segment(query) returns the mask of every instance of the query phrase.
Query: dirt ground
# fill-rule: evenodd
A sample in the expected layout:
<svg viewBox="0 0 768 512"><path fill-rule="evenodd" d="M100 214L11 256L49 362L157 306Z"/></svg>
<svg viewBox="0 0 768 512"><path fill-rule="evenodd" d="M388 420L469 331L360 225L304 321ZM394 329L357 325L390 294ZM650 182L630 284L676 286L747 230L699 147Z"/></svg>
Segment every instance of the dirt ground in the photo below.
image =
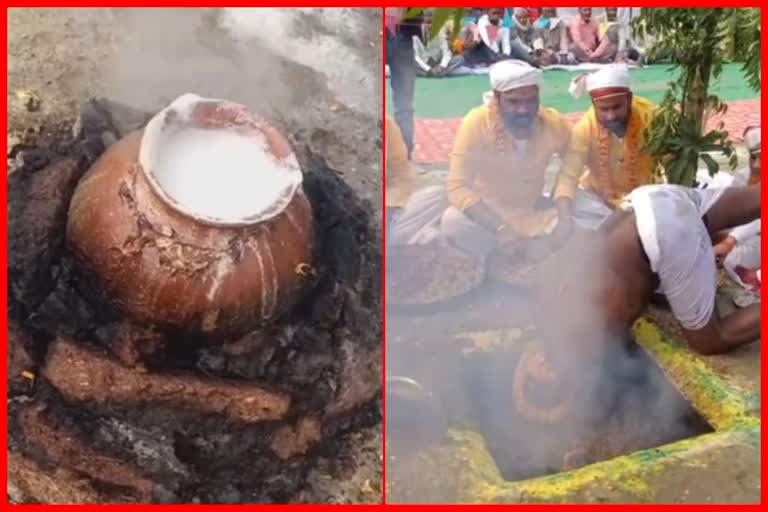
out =
<svg viewBox="0 0 768 512"><path fill-rule="evenodd" d="M359 195L371 202L375 211L381 211L381 9L116 9L8 9L8 143L19 134L35 132L45 125L74 117L82 100L99 95L147 110L154 110L187 91L241 102L281 123L291 135L309 142L313 150L325 156ZM307 499L336 502L379 502L381 498L381 427L355 432L345 439L340 458L322 459L308 479L312 487ZM31 113L17 92L30 91L40 99L39 109Z"/></svg>

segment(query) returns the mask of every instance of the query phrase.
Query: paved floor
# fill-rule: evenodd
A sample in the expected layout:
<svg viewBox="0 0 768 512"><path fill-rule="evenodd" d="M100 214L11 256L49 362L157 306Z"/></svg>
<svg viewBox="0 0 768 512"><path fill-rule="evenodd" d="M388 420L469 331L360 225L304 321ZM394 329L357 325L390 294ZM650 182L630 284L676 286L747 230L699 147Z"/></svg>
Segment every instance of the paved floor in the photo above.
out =
<svg viewBox="0 0 768 512"><path fill-rule="evenodd" d="M415 137L416 141L413 158L416 162L425 163L439 163L448 161L456 132L461 121L461 118L449 119L433 119L417 118L415 125ZM753 124L761 124L761 109L760 98L730 102L728 111L724 117L711 119L708 125L709 128L713 128L722 120L725 124L725 129L733 135L734 140L741 141L741 135L746 127ZM577 121L582 113L571 113L566 116L573 122Z"/></svg>

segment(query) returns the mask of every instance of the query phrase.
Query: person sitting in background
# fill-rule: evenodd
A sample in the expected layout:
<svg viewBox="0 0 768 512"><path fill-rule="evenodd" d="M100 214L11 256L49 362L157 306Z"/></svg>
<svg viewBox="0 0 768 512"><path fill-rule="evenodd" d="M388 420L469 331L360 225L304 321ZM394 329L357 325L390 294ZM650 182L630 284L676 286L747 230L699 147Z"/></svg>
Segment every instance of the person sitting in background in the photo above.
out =
<svg viewBox="0 0 768 512"><path fill-rule="evenodd" d="M605 7L605 14L599 23L598 30L598 35L600 43L596 52L599 55L604 55L608 56L613 55L616 62L629 62L636 63L639 58L639 54L627 46L628 42L628 35L627 28L623 23L618 20L618 8L614 7Z"/></svg>
<svg viewBox="0 0 768 512"><path fill-rule="evenodd" d="M425 11L421 36L413 36L414 53L417 66L417 73L421 76L444 77L463 65L465 59L460 55L453 55L448 45L450 21L430 40L430 33L432 22L432 11Z"/></svg>
<svg viewBox="0 0 768 512"><path fill-rule="evenodd" d="M521 61L509 60L495 64L490 70L491 91L484 95L484 104L471 110L464 118L459 129L451 156L447 187L428 187L414 193L392 230L390 243L394 245L426 244L438 239L479 258L490 254L516 254L536 245L534 241L547 241L557 221L557 212L551 207L541 208L547 166L555 153L561 155L567 151L571 128L565 117L553 109L540 106L539 96L543 80L543 72Z"/></svg>
<svg viewBox="0 0 768 512"><path fill-rule="evenodd" d="M534 25L539 31L545 49L550 50L555 53L562 54L568 53L568 29L566 24L563 19L558 17L556 8L542 8L542 14L536 21Z"/></svg>
<svg viewBox="0 0 768 512"><path fill-rule="evenodd" d="M465 50L464 55L466 64L475 67L487 66L504 59L508 57L510 52L509 45L509 35L508 31L500 27L502 9L498 8L492 8L478 20L477 29L480 41L471 48Z"/></svg>
<svg viewBox="0 0 768 512"><path fill-rule="evenodd" d="M385 117L386 125L385 179L386 184L385 207L385 223L387 227L397 220L408 199L413 191L415 184L415 177L409 163L407 149L400 130L394 119L388 115Z"/></svg>
<svg viewBox="0 0 768 512"><path fill-rule="evenodd" d="M570 30L571 36L573 43L570 50L579 62L602 63L609 63L615 60L619 45L611 43L611 39L607 38L601 41L599 35L599 26L596 20L592 16L592 8L579 8L579 15L575 17L571 23Z"/></svg>
<svg viewBox="0 0 768 512"><path fill-rule="evenodd" d="M452 52L456 55L463 55L465 51L479 44L481 40L477 24L480 17L484 14L483 9L477 8L467 8L461 22L461 26L458 35L452 41L451 46Z"/></svg>
<svg viewBox="0 0 768 512"><path fill-rule="evenodd" d="M509 57L526 62L537 67L543 67L556 64L576 64L575 58L567 53L559 53L546 47L543 38L543 31L533 25L530 20L529 15L530 9L522 8L514 8L514 14L510 20L511 29L509 33Z"/></svg>
<svg viewBox="0 0 768 512"><path fill-rule="evenodd" d="M575 126L570 147L559 173L554 195L560 214L558 226L560 241L564 242L568 237L572 228L571 219L583 228L596 229L606 220L629 192L640 186L652 183L657 165L656 159L644 152L645 133L657 109L656 105L646 99L633 95L631 91L629 71L626 65L613 64L593 73L575 78L571 86L571 93L578 98L585 88L591 96L592 105Z"/></svg>
<svg viewBox="0 0 768 512"><path fill-rule="evenodd" d="M714 247L714 252L718 262L726 271L731 279L745 288L754 290L754 283L759 281L755 274L761 269L761 222L759 218L748 224L736 227L725 235ZM744 135L744 140L749 152L749 161L748 172L740 172L732 182L732 186L760 185L761 160L760 156L761 138L761 129L759 125L746 128Z"/></svg>
<svg viewBox="0 0 768 512"><path fill-rule="evenodd" d="M536 49L544 48L540 32L530 21L528 8L515 8L512 20L512 27L511 37L513 40L517 39L523 45L524 45L529 53Z"/></svg>

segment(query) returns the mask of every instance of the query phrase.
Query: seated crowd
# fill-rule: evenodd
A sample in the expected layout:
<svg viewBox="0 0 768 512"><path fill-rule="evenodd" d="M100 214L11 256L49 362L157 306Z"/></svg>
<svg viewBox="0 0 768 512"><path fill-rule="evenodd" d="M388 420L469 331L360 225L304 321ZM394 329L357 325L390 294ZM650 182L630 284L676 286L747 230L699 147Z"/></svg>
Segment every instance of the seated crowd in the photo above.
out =
<svg viewBox="0 0 768 512"><path fill-rule="evenodd" d="M448 22L431 38L432 13L428 9L420 16L401 22L419 25L413 36L415 58L419 73L423 76L443 77L461 66L474 67L485 67L502 60L512 59L520 60L537 67L542 67L559 64L639 62L642 54L630 41L628 27L618 20L618 7L607 7L599 17L593 16L592 8L579 8L578 14L569 22L558 16L557 8L468 8L458 33L452 33L452 22Z"/></svg>

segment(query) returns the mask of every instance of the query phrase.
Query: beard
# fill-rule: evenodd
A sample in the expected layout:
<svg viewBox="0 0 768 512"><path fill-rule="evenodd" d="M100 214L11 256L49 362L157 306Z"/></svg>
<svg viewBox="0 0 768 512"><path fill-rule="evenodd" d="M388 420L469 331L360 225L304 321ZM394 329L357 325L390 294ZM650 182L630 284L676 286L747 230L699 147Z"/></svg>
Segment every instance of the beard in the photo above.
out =
<svg viewBox="0 0 768 512"><path fill-rule="evenodd" d="M531 132L535 118L535 115L521 114L501 112L501 117L505 127L508 131L512 133L515 138L523 139L527 139Z"/></svg>
<svg viewBox="0 0 768 512"><path fill-rule="evenodd" d="M606 129L615 135L621 138L625 136L626 131L627 123L628 122L620 120L616 120L618 121L604 122L603 125Z"/></svg>

